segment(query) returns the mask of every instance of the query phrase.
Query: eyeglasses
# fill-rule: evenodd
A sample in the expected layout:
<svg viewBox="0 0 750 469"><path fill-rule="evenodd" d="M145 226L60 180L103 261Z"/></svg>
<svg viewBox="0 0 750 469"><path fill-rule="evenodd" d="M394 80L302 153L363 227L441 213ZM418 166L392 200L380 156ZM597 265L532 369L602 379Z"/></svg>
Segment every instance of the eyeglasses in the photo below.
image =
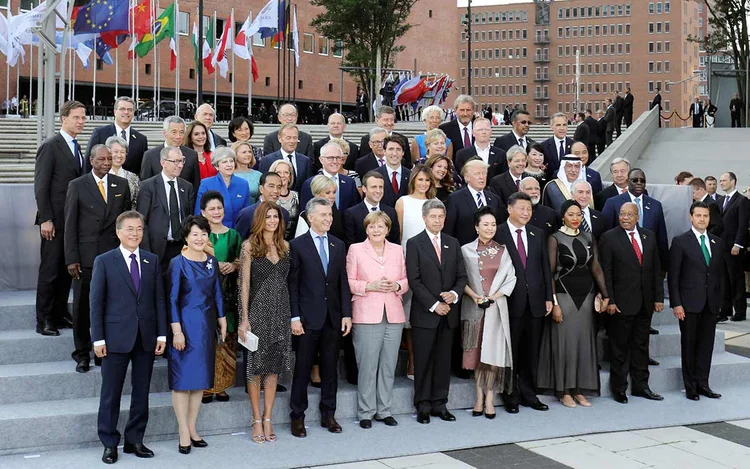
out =
<svg viewBox="0 0 750 469"><path fill-rule="evenodd" d="M646 183L646 179L644 178L631 178L630 181L634 183Z"/></svg>
<svg viewBox="0 0 750 469"><path fill-rule="evenodd" d="M126 113L130 113L134 112L134 109L132 108L124 108L120 107L122 108L118 108L118 111Z"/></svg>
<svg viewBox="0 0 750 469"><path fill-rule="evenodd" d="M336 161L340 159L342 159L338 156L328 156L324 157L320 157L323 159L327 161Z"/></svg>
<svg viewBox="0 0 750 469"><path fill-rule="evenodd" d="M184 164L186 160L185 158L181 158L183 159L170 160L168 159L164 161L166 161L174 164L179 166L180 165Z"/></svg>
<svg viewBox="0 0 750 469"><path fill-rule="evenodd" d="M385 140L370 140L370 143L377 145L383 145L384 141Z"/></svg>
<svg viewBox="0 0 750 469"><path fill-rule="evenodd" d="M278 114L282 117L296 117L297 115L297 113L290 113L286 112L288 113L284 113Z"/></svg>

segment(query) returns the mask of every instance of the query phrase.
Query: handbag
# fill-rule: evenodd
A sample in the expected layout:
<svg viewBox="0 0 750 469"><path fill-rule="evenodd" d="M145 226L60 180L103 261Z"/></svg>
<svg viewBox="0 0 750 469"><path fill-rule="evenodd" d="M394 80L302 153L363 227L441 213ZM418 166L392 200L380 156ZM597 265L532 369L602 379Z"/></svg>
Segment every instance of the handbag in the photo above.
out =
<svg viewBox="0 0 750 469"><path fill-rule="evenodd" d="M241 345L251 352L257 352L259 339L256 335L249 331L246 334L246 341L242 340L241 336L238 336L238 341L240 345Z"/></svg>

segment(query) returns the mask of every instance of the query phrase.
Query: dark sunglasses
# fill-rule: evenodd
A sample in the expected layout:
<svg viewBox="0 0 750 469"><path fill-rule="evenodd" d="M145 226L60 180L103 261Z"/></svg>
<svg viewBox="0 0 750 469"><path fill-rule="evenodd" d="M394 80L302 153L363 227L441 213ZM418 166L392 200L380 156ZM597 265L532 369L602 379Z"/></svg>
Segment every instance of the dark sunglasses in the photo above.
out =
<svg viewBox="0 0 750 469"><path fill-rule="evenodd" d="M646 179L644 178L631 178L630 181L634 183L646 183Z"/></svg>

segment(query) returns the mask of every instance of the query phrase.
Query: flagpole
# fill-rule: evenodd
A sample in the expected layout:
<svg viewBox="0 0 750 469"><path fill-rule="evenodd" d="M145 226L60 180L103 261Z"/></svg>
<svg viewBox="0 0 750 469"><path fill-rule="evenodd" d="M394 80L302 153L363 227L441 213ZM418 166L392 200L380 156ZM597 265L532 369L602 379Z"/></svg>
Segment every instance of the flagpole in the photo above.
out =
<svg viewBox="0 0 750 469"><path fill-rule="evenodd" d="M67 19L62 38L60 61L59 93L58 102L60 109L64 103L65 87L66 57L74 55L73 53L68 54L68 48L67 43L70 32L70 19L75 5L73 1L68 3L67 15ZM42 60L42 47L40 42L40 51L38 59L41 63ZM38 99L42 97L38 91ZM37 79L41 80L42 76L38 76ZM71 92L68 93L70 96Z"/></svg>
<svg viewBox="0 0 750 469"><path fill-rule="evenodd" d="M250 57L248 61L248 117L251 121L253 120L252 109L252 91L253 93L252 84L253 77L252 70L253 53L252 48L252 37L246 37L246 45L248 49ZM252 14L250 13L248 17L251 24L252 24Z"/></svg>
<svg viewBox="0 0 750 469"><path fill-rule="evenodd" d="M232 49L231 56L231 92L230 119L234 118L235 114L235 103L234 105L235 97L235 55ZM230 26L233 31L235 28L235 24L234 7L231 10L231 21ZM235 47L234 40L234 30L232 35L231 33L227 39L227 44L231 44L231 47Z"/></svg>
<svg viewBox="0 0 750 469"><path fill-rule="evenodd" d="M131 0L129 3L130 6L129 11L129 31L131 38L131 48L132 46L132 41L136 40L135 36L134 25L134 8L137 4L136 0ZM131 98L135 99L136 94L135 91L135 78L137 59L131 63ZM137 112L137 106L138 104L136 100L134 112ZM138 57L133 51L134 59Z"/></svg>
<svg viewBox="0 0 750 469"><path fill-rule="evenodd" d="M217 72L218 71L214 70L214 90L213 88L214 95L213 106L215 114L218 112L217 95ZM212 39L215 39L215 35L217 25L216 22L216 11L214 11L213 16L213 29L212 29L214 36ZM214 47L218 47L218 43L214 43Z"/></svg>
<svg viewBox="0 0 750 469"><path fill-rule="evenodd" d="M94 67L93 74L93 92L92 96L93 112L94 119L96 119L97 110L96 105L96 90L97 76L98 62L96 48L96 42L97 38L95 36L94 41L94 49L93 56L94 64L93 62Z"/></svg>
<svg viewBox="0 0 750 469"><path fill-rule="evenodd" d="M175 11L174 16L175 24L173 25L173 29L175 36L175 53L176 57L175 80L175 109L176 115L180 116L181 112L180 105L180 61L179 44L180 40L179 21L179 5L178 0L175 0Z"/></svg>
<svg viewBox="0 0 750 469"><path fill-rule="evenodd" d="M115 98L119 96L119 47L115 49Z"/></svg>
<svg viewBox="0 0 750 469"><path fill-rule="evenodd" d="M158 62L154 31L154 24L156 17L156 13L158 6L158 0L155 5L152 1L150 6L151 20L151 34L153 43L153 50L154 70L152 70L153 76L152 82L153 84L153 94L152 98L153 108L153 117L155 121L158 121L159 112L158 114L157 91L157 66Z"/></svg>
<svg viewBox="0 0 750 469"><path fill-rule="evenodd" d="M297 65L296 56L299 52L297 49L297 45L293 38L292 44L293 44L295 48L294 61L293 78L292 82L293 92L293 100L296 104L296 98L297 82L296 77ZM295 2L294 9L294 15L293 19L295 29L297 26L297 6ZM294 36L294 31L292 31L292 35Z"/></svg>
<svg viewBox="0 0 750 469"><path fill-rule="evenodd" d="M198 36L196 40L196 47L198 51L199 63L197 64L196 77L196 102L195 104L196 108L202 103L202 92L204 75L203 74L203 40L204 42L203 19L204 5L202 0L198 0L197 14L198 20Z"/></svg>
<svg viewBox="0 0 750 469"><path fill-rule="evenodd" d="M31 116L31 104L33 100L33 59L33 43L30 48L29 76L29 84L28 107L28 115ZM61 65L61 72L64 66ZM61 64L63 63L61 60Z"/></svg>
<svg viewBox="0 0 750 469"><path fill-rule="evenodd" d="M156 107L157 111L156 120L160 120L160 113L161 91L161 85L160 81L161 77L161 63L158 59L160 56L156 42L156 34L153 38L154 42L154 51L156 59L155 63L156 67L155 74L156 72ZM161 1L157 0L157 9L154 16L158 19L158 15L157 17L156 14L160 8L160 2Z"/></svg>

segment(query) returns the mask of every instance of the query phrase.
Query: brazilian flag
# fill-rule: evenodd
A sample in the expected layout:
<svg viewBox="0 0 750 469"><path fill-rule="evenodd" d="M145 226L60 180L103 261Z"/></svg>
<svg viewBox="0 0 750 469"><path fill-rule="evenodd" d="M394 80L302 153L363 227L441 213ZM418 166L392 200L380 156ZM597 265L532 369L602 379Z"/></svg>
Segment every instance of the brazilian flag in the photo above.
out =
<svg viewBox="0 0 750 469"><path fill-rule="evenodd" d="M136 54L141 58L147 55L154 47L157 44L166 38L175 38L175 8L173 3L156 19L152 26L151 32L143 35L135 49Z"/></svg>

